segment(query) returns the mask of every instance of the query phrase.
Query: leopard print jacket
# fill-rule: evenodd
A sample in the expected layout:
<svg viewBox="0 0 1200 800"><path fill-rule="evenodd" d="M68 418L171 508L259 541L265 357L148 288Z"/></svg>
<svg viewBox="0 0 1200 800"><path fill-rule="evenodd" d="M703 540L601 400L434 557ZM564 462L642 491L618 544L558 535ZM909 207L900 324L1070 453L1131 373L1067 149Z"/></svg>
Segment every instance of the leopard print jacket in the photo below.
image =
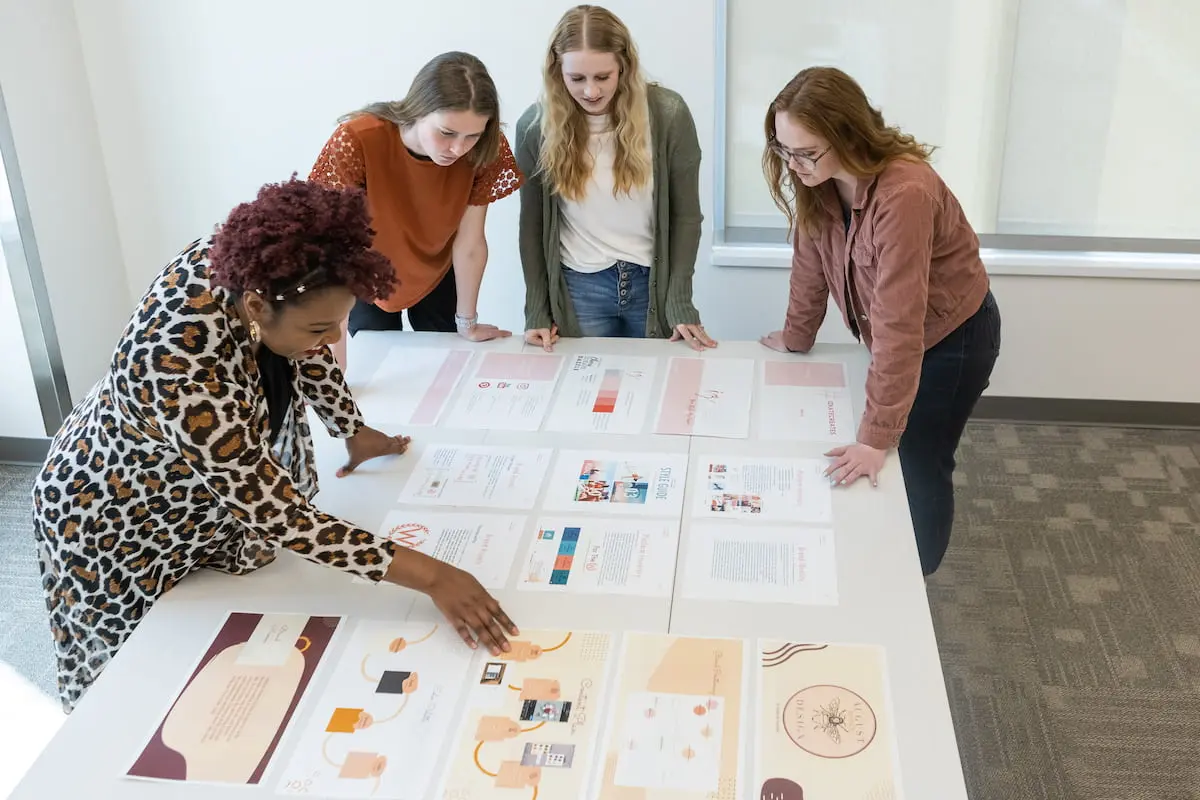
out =
<svg viewBox="0 0 1200 800"><path fill-rule="evenodd" d="M58 686L65 711L69 712L161 594L201 566L239 575L271 563L279 545L309 559L376 582L383 578L394 552L392 545L317 509L310 502L318 487L305 404L311 405L332 436L346 439L364 424L330 349L293 363L292 402L274 446L268 445L270 419L249 337L234 308L232 294L209 283L209 241L196 240L159 273L123 331L108 372L63 422L33 488L33 518L43 584L58 661Z"/></svg>

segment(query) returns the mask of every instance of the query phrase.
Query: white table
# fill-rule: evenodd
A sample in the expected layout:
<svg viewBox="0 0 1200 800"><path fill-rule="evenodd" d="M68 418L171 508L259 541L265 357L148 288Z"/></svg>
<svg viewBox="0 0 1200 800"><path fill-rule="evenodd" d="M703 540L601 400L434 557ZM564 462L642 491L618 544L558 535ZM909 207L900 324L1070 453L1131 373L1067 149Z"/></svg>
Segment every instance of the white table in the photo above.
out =
<svg viewBox="0 0 1200 800"><path fill-rule="evenodd" d="M839 605L821 606L703 601L680 596L681 567L677 565L675 597L661 599L596 595L555 595L552 603L543 594L505 589L493 593L520 627L622 630L635 620L637 630L683 634L877 644L885 648L901 780L907 800L967 798L897 455L892 453L876 490L861 481L851 488L834 490ZM369 586L285 552L274 564L244 578L203 571L188 578L157 602L12 795L19 800L58 797L117 798L217 798L274 796L273 768L258 788L129 781L122 774L160 720L224 616L230 610L341 614L357 618L439 619L427 597L389 585ZM371 530L378 530L422 449L432 443L540 446L699 454L818 457L826 447L761 439L755 408L749 440L652 435L631 436L415 429L411 455L366 463L350 478L333 476L345 456L344 446L314 426L322 486L317 505ZM516 338L473 346L452 335L363 333L351 343L348 374L352 387L362 388L378 359L395 345L441 346L507 352L537 352ZM666 356L689 354L684 345L650 340L561 340L556 353L638 354L662 357L657 383L665 381ZM857 413L861 413L868 354L859 346L826 345L815 348L811 358L847 364ZM750 342L726 342L704 358L792 359ZM678 565L686 563L689 495L685 500ZM752 797L751 776L744 775L745 797ZM287 738L273 766L286 757Z"/></svg>

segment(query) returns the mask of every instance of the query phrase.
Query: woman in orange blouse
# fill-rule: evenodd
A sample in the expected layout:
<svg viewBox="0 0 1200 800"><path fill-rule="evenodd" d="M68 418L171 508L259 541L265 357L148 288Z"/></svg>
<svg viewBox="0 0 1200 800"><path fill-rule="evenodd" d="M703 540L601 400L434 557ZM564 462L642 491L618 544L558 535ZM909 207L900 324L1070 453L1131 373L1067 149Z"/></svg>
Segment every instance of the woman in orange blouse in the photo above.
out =
<svg viewBox="0 0 1200 800"><path fill-rule="evenodd" d="M403 101L374 103L346 116L326 143L308 179L333 187L364 187L376 235L373 246L391 261L398 281L391 294L372 303L359 300L349 316L348 329L351 336L360 330L402 330L401 312L407 310L411 327L419 331L456 332L474 342L512 335L509 331L478 323L476 305L488 255L485 227L487 205L516 191L524 181L500 126L497 90L484 64L476 57L459 51L436 56L419 71Z"/></svg>

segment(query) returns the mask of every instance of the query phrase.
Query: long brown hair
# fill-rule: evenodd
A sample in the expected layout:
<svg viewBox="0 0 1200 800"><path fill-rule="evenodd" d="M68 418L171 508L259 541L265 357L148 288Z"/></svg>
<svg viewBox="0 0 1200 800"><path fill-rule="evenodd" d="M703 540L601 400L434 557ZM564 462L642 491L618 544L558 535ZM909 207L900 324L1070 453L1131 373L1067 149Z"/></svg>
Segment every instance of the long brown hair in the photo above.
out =
<svg viewBox="0 0 1200 800"><path fill-rule="evenodd" d="M566 11L554 29L544 64L540 119L542 138L539 167L557 193L566 199L577 200L584 194L593 166L588 149L589 129L586 115L567 91L562 74L562 59L565 53L587 50L614 55L619 67L617 90L610 107L615 147L613 166L614 193L628 193L647 184L651 176L650 137L646 83L641 71L637 50L629 30L619 18L607 9L593 5L580 5Z"/></svg>
<svg viewBox="0 0 1200 800"><path fill-rule="evenodd" d="M499 154L500 128L498 91L486 67L476 56L461 51L452 51L438 55L425 64L414 78L404 100L373 103L343 116L340 123L366 113L391 122L402 128L408 128L429 114L444 111L470 111L488 119L485 129L468 156L476 168L493 162Z"/></svg>
<svg viewBox="0 0 1200 800"><path fill-rule="evenodd" d="M904 157L927 161L935 148L917 142L914 137L886 124L881 112L872 106L859 84L845 72L833 67L811 67L801 71L788 83L769 106L765 120L766 145L762 158L763 171L775 204L787 216L790 230L798 223L808 235L816 235L821 205L818 187L808 187L796 178L788 166L771 148L776 136L775 117L778 112L784 112L807 129L827 141L845 169L857 178L878 175L892 159Z"/></svg>

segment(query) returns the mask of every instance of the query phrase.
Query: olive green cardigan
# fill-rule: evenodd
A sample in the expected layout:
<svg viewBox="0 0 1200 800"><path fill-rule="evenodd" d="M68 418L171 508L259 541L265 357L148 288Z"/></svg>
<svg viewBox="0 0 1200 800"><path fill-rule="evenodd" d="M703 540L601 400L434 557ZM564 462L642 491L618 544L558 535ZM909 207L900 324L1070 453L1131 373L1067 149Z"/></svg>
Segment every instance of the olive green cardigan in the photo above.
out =
<svg viewBox="0 0 1200 800"><path fill-rule="evenodd" d="M692 302L692 284L703 219L699 197L699 169L701 153L694 121L686 103L678 93L652 83L647 88L653 157L654 255L649 274L650 301L647 317L647 336L667 338L678 323L700 323L700 317ZM538 103L533 104L521 117L516 128L516 160L526 180L520 191L519 244L526 288L525 329L546 329L556 322L560 336L581 336L563 275L560 257L560 203L538 168L542 140Z"/></svg>

